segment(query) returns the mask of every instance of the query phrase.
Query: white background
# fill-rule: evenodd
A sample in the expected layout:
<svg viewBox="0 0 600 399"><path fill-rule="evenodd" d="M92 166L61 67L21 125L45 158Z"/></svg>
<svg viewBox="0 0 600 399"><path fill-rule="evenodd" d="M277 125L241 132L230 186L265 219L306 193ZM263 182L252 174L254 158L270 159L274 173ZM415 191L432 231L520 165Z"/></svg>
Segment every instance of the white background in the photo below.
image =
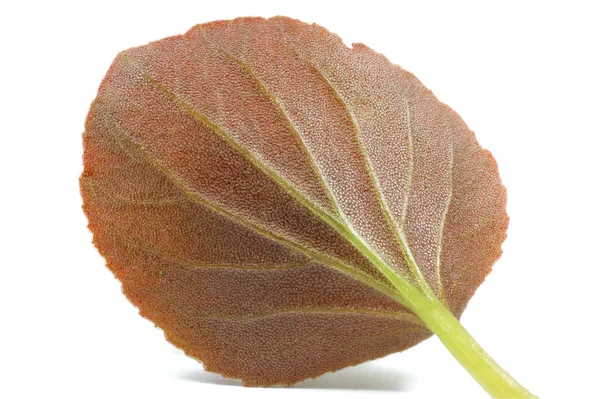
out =
<svg viewBox="0 0 600 399"><path fill-rule="evenodd" d="M77 180L81 170L81 134L88 107L106 70L118 51L186 31L196 23L237 17L286 15L323 25L349 43L363 42L418 76L443 101L452 106L476 133L479 141L495 155L509 196L508 210L511 220L503 257L472 300L461 321L494 358L532 392L547 398L599 397L600 346L598 342L599 243L600 123L600 14L593 3L492 3L345 1L205 1L183 2L168 0L161 2L18 2L2 2L0 12L0 398L195 398L231 395L260 398L288 397L369 398L483 397L487 396L434 337L406 352L318 378L289 389L245 389L240 384L203 371L202 366L168 344L150 322L139 317L93 247L81 206Z"/></svg>

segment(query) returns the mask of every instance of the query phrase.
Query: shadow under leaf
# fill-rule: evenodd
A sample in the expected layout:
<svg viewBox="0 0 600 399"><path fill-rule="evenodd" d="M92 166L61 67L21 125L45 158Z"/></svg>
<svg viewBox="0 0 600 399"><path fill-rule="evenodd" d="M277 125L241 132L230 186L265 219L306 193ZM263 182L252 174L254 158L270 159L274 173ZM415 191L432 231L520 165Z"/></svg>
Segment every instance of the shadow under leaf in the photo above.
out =
<svg viewBox="0 0 600 399"><path fill-rule="evenodd" d="M356 366L347 368L334 372L325 374L316 378L303 381L291 387L283 389L323 389L356 390L383 391L404 392L412 390L410 382L412 376L393 369L380 366L373 362L369 362ZM243 386L242 381L225 378L220 375L202 370L191 370L187 369L178 373L175 377L183 380L201 383L229 386ZM280 385L273 388L283 388Z"/></svg>

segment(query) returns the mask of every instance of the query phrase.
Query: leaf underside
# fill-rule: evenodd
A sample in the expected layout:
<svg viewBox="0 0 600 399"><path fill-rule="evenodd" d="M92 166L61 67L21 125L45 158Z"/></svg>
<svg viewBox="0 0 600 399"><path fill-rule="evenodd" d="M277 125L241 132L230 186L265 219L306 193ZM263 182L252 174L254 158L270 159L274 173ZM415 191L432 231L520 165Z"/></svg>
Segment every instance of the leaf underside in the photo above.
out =
<svg viewBox="0 0 600 399"><path fill-rule="evenodd" d="M403 304L402 296L385 275L389 273L437 295L458 317L500 254L508 221L505 211L506 196L493 157L481 147L459 116L439 101L414 76L362 44L347 48L338 37L318 26L280 17L271 19L245 18L196 26L186 33L125 51L117 56L101 85L86 122L81 190L94 242L113 273L123 283L123 291L140 312L164 330L168 340L202 362L207 370L243 380L246 385L288 384L409 348L432 334Z"/></svg>

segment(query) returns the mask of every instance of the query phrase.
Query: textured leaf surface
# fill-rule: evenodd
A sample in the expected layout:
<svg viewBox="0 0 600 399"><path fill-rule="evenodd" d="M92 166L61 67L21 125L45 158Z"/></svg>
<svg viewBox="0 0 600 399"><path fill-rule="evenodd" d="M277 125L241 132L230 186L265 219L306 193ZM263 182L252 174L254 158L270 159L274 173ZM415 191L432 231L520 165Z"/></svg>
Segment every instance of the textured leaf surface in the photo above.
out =
<svg viewBox="0 0 600 399"><path fill-rule="evenodd" d="M204 363L205 369L243 380L247 385L289 384L405 349L431 335L418 318L402 305L395 290L372 261L380 258L393 272L417 286L424 283L458 316L500 255L506 229L505 194L492 156L480 147L460 117L441 103L412 75L360 43L348 49L339 38L320 27L285 18L243 19L196 26L186 33L120 53L109 70L88 115L84 137L84 171L80 181L84 204L96 245L139 312L165 331L167 339Z"/></svg>

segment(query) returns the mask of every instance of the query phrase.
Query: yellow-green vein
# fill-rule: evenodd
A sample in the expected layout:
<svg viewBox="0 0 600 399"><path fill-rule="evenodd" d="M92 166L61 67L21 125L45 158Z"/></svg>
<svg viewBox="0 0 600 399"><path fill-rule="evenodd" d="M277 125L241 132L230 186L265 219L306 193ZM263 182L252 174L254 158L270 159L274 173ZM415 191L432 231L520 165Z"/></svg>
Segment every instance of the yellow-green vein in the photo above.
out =
<svg viewBox="0 0 600 399"><path fill-rule="evenodd" d="M288 264L265 265L259 264L245 264L241 265L229 264L225 264L203 263L186 259L170 254L165 251L140 242L140 241L127 236L113 227L109 231L110 235L118 239L135 248L157 256L165 260L177 263L184 266L202 269L230 269L249 272L256 271L286 270L305 267L311 264L308 259L304 262Z"/></svg>
<svg viewBox="0 0 600 399"><path fill-rule="evenodd" d="M447 181L448 179L448 194L444 209L442 214L442 218L439 231L440 230L438 239L436 259L436 275L439 292L442 302L448 304L442 280L441 271L441 260L443 244L443 240L445 225L449 208L453 198L453 176L454 154L453 146L450 143L449 156L449 167Z"/></svg>
<svg viewBox="0 0 600 399"><path fill-rule="evenodd" d="M424 326L423 322L413 314L405 311L391 311L370 309L336 308L327 309L311 308L301 308L297 309L293 309L277 310L260 314L238 315L200 314L198 317L211 318L215 319L248 321L272 317L300 314L311 314L334 315L353 315L375 317L393 318L408 322L420 326Z"/></svg>
<svg viewBox="0 0 600 399"><path fill-rule="evenodd" d="M278 235L253 222L238 215L213 202L208 201L186 187L185 184L149 154L145 149L126 133L124 129L115 121L119 129L117 129L121 134L125 138L132 144L141 155L168 179L191 201L222 215L246 228L283 245L289 248L293 249L318 262L326 266L332 267L372 288L373 288L406 306L407 305L404 299L399 293L380 281L374 280L371 276L356 268L349 265L342 260L307 247L281 235Z"/></svg>
<svg viewBox="0 0 600 399"><path fill-rule="evenodd" d="M301 149L306 156L314 173L336 213L336 216L343 217L339 206L331 190L325 180L325 176L318 166L301 133L285 109L277 98L257 76L248 64L230 54L226 51L209 40L206 36L204 31L200 30L202 36L208 45L227 59L240 67L255 83L259 89L269 100L275 107L296 139Z"/></svg>
<svg viewBox="0 0 600 399"><path fill-rule="evenodd" d="M426 295L433 295L431 289L416 262L409 246L403 230L398 224L392 214L389 205L382 192L381 185L373 169L371 161L364 144L361 131L355 115L332 82L314 63L307 61L330 88L335 95L337 100L342 104L351 122L356 135L360 151L365 161L365 169L373 185L373 189L385 217L402 250L405 262L417 280L420 287ZM392 272L402 278L397 271L384 261L385 267L389 268Z"/></svg>
<svg viewBox="0 0 600 399"><path fill-rule="evenodd" d="M126 198L115 193L110 192L104 188L103 188L95 182L93 177L81 175L80 179L80 183L87 188L92 195L94 197L100 202L104 204L115 204L141 206L154 205L160 206L165 205L174 205L182 203L180 198L169 198L150 200L145 200L129 198ZM107 200L104 198L110 198L115 200ZM99 191L102 195L98 195Z"/></svg>
<svg viewBox="0 0 600 399"><path fill-rule="evenodd" d="M404 198L400 222L400 225L403 229L405 225L409 202L412 186L412 182L414 163L414 151L413 136L412 115L410 109L410 104L406 98L405 101L405 106L407 122L407 136L408 158L408 162L406 182L404 189Z"/></svg>
<svg viewBox="0 0 600 399"><path fill-rule="evenodd" d="M335 229L354 246L397 288L397 292L378 281L376 286L383 286L404 305L407 305L404 297L405 291L413 291L414 286L395 270L390 267L370 245L366 243L352 227L344 222L337 219L315 206L290 184L261 162L248 150L242 146L228 134L205 116L187 105L182 99L155 79L145 73L130 61L126 62L147 81L170 98L182 110L195 120L208 127L228 143L251 163L283 188L294 198L316 215ZM319 253L321 263L327 259L331 262L331 256ZM343 264L341 271L349 269L359 273L358 269ZM276 240L273 233L263 229L271 239ZM369 277L368 285L373 287L374 281ZM369 276L361 271L365 276Z"/></svg>
<svg viewBox="0 0 600 399"><path fill-rule="evenodd" d="M237 141L227 130L208 118L208 117L187 104L182 98L154 78L142 71L139 67L129 60L126 60L127 64L131 66L141 77L150 83L173 101L181 110L185 112L194 120L200 123L209 129L234 149L252 165L263 173L280 186L292 197L321 219L332 226L340 226L342 222L325 211L305 197L300 191L289 182L280 176L273 170L258 159L252 152Z"/></svg>

